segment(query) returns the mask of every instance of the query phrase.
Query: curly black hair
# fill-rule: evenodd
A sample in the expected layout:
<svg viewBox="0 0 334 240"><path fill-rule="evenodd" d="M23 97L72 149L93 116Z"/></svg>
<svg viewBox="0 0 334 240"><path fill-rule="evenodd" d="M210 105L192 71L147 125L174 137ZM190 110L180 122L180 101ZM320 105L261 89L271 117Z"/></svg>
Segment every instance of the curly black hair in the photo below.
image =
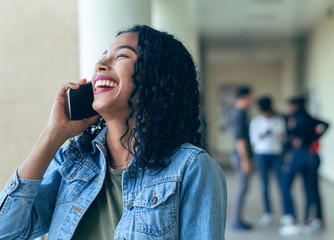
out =
<svg viewBox="0 0 334 240"><path fill-rule="evenodd" d="M199 115L199 89L195 65L190 54L180 41L168 33L159 31L145 25L137 25L118 33L117 36L123 33L130 32L138 33L138 46L139 56L134 66L134 72L132 79L135 87L128 98L128 104L131 111L126 121L127 129L120 141L128 134L130 135L126 146L123 146L135 157L135 161L129 168L129 172L137 173L138 169L147 167L151 169L160 169L167 166L170 162L170 158L178 149L182 144L187 142L200 147L201 143L201 134L199 131L200 124ZM90 143L93 139L106 125L102 118L98 124L89 128L80 135L77 142L80 149L87 152L91 149ZM133 116L135 119L135 127L130 130L128 122ZM138 97L136 101L136 110L134 110L133 101L133 97L137 94ZM129 144L134 141L134 146Z"/></svg>

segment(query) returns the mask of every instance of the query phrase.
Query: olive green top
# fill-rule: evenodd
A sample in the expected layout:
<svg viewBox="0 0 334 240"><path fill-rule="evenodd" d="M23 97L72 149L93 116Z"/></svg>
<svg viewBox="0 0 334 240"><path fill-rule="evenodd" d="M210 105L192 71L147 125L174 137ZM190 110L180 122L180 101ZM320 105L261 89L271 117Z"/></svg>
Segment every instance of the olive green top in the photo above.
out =
<svg viewBox="0 0 334 240"><path fill-rule="evenodd" d="M105 180L101 190L84 215L80 221L73 235L72 240L88 240L92 239L107 240L114 239L114 235L117 225L121 218L123 210L122 182L122 173L127 169L115 169L108 167Z"/></svg>

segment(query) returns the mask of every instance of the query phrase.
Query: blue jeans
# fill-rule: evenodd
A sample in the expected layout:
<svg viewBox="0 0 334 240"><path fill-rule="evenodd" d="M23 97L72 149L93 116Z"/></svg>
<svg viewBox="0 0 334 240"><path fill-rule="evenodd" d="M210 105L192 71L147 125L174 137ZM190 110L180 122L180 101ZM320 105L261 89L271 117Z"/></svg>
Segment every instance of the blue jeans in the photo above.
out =
<svg viewBox="0 0 334 240"><path fill-rule="evenodd" d="M292 156L291 160L287 165L284 176L284 194L285 214L292 215L296 220L296 215L294 207L294 203L291 194L291 190L294 179L297 173L300 173L303 179L304 189L306 197L305 206L306 216L308 211L308 206L315 202L314 171L314 167L312 163L313 158L309 151L309 148L305 147L301 148L296 148L292 149Z"/></svg>
<svg viewBox="0 0 334 240"><path fill-rule="evenodd" d="M311 154L310 169L310 176L312 180L310 182L310 188L312 189L310 198L308 200L307 198L305 217L306 222L310 217L314 217L318 219L323 220L322 208L322 204L319 187L319 180L318 171L320 164L320 158L318 154Z"/></svg>
<svg viewBox="0 0 334 240"><path fill-rule="evenodd" d="M255 162L257 167L261 182L261 187L264 204L264 212L266 213L270 213L272 212L271 203L270 205L269 191L268 187L269 185L269 173L271 170L274 172L278 186L279 186L279 190L282 194L283 189L282 174L281 168L283 163L283 159L282 155L257 154L256 156L255 154ZM282 202L284 202L284 198L282 196Z"/></svg>
<svg viewBox="0 0 334 240"><path fill-rule="evenodd" d="M247 193L249 188L250 174L245 174L241 168L241 161L238 155L237 154L233 154L231 158L232 160L232 165L235 170L237 176L238 186L236 193L234 204L232 211L232 217L231 215L232 220L232 224L242 223L243 221L243 215L244 205Z"/></svg>

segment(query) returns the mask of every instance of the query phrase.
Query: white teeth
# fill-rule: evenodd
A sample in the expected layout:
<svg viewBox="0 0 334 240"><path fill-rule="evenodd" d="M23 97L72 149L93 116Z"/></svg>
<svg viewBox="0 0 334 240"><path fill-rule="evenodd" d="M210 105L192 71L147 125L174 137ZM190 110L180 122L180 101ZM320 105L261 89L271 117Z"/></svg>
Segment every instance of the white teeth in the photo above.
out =
<svg viewBox="0 0 334 240"><path fill-rule="evenodd" d="M95 82L95 89L99 89L105 87L115 87L119 84L113 81L107 80L99 80Z"/></svg>

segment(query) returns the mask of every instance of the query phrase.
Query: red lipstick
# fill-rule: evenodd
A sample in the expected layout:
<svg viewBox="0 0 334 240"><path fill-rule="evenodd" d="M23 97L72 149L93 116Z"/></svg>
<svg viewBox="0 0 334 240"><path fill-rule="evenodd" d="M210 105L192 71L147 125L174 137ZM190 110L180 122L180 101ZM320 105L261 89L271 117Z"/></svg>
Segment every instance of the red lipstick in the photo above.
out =
<svg viewBox="0 0 334 240"><path fill-rule="evenodd" d="M100 75L96 76L96 77L94 81L94 83L99 80L107 80L115 82L118 84L118 82L114 79L108 76Z"/></svg>

